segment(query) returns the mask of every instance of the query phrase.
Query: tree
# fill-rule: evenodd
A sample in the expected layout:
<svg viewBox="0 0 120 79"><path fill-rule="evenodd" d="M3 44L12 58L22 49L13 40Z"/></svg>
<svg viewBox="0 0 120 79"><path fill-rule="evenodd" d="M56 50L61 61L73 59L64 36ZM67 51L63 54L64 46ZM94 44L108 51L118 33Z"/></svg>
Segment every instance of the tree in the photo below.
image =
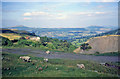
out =
<svg viewBox="0 0 120 79"><path fill-rule="evenodd" d="M87 43L83 43L81 46L81 49L86 50L93 48Z"/></svg>
<svg viewBox="0 0 120 79"><path fill-rule="evenodd" d="M46 47L53 49L55 49L54 45L51 43L46 45L48 46Z"/></svg>
<svg viewBox="0 0 120 79"><path fill-rule="evenodd" d="M2 45L5 46L12 46L13 45L12 40L11 42L8 38L2 37ZM1 38L1 37L0 36L0 38Z"/></svg>
<svg viewBox="0 0 120 79"><path fill-rule="evenodd" d="M21 37L20 39L25 39L25 37Z"/></svg>

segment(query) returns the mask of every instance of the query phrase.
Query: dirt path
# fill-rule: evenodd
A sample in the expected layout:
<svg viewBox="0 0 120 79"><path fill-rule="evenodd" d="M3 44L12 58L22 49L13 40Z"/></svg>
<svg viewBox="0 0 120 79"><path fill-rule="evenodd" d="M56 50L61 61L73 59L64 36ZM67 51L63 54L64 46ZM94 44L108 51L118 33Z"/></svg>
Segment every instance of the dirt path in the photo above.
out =
<svg viewBox="0 0 120 79"><path fill-rule="evenodd" d="M25 49L21 48L22 49L18 48L16 49L2 49L3 52L8 52L16 54L25 55L30 55L28 54L33 55L38 57L42 57L52 59L66 59L81 60L85 60L94 61L102 63L109 62L118 62L118 56L98 56L86 55L78 54L70 53L56 52L51 52L51 54L47 54L43 51L36 49L38 50L34 49L29 49L23 48Z"/></svg>

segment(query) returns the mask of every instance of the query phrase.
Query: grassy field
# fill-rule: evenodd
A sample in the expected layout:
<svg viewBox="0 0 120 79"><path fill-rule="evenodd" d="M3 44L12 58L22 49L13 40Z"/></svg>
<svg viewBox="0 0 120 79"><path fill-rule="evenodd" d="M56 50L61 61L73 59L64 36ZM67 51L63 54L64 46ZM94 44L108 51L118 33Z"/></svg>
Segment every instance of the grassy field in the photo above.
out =
<svg viewBox="0 0 120 79"><path fill-rule="evenodd" d="M22 55L13 54L6 52L2 52L2 58L3 56L2 63L2 71L3 77L117 77L118 71L118 69L113 68L104 66L94 62L79 60L72 60L56 59L49 59L48 62L44 62L42 58L37 57L31 56L30 55L32 62L25 62L21 59L18 58ZM83 64L85 65L85 69L79 69L76 65L76 64L80 63L78 64ZM44 70L37 70L41 67Z"/></svg>
<svg viewBox="0 0 120 79"><path fill-rule="evenodd" d="M0 34L0 36L2 36L8 38L10 40L19 39L21 36L17 34L11 33L4 33Z"/></svg>

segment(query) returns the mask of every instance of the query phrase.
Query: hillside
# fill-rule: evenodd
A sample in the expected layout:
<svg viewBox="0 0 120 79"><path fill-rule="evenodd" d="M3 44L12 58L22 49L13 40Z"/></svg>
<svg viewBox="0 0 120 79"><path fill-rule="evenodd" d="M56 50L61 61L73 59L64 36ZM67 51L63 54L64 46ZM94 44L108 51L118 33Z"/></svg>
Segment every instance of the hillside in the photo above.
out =
<svg viewBox="0 0 120 79"><path fill-rule="evenodd" d="M27 31L23 30L13 29L1 28L0 29L0 33L12 33L17 34L24 35L37 36L33 33L31 33Z"/></svg>
<svg viewBox="0 0 120 79"><path fill-rule="evenodd" d="M0 32L1 30L0 36L2 37L0 37L2 40L2 46L11 47L19 47L17 48L22 47L37 48L44 50L58 51L69 52L73 52L74 49L75 51L76 47L69 42L65 41L67 40L52 39L54 38L44 37L40 37L36 35L33 33L27 32L27 31L11 29L1 29ZM10 43L12 44L9 44Z"/></svg>
<svg viewBox="0 0 120 79"><path fill-rule="evenodd" d="M91 49L84 50L80 48L79 47L79 51L78 53L89 54L95 54L96 52L99 53L107 53L114 52L118 52L118 46L119 48L118 44L119 46L120 44L118 41L119 38L120 40L120 35L106 35L108 36L95 37L90 39L85 43L87 44L92 47L91 48ZM76 50L73 51L76 52L78 51L78 50L77 48Z"/></svg>

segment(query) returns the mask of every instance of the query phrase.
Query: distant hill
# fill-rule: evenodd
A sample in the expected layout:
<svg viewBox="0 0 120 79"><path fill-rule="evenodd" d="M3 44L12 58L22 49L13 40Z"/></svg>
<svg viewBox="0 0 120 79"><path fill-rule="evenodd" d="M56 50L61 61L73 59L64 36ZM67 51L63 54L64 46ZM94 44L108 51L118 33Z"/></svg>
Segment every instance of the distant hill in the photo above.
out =
<svg viewBox="0 0 120 79"><path fill-rule="evenodd" d="M32 28L21 25L16 26L7 27L8 29L12 29L23 30L31 29Z"/></svg>
<svg viewBox="0 0 120 79"><path fill-rule="evenodd" d="M5 34L10 34L23 35L36 36L34 33L30 33L26 31L22 30L11 29L1 28L0 31L0 33Z"/></svg>
<svg viewBox="0 0 120 79"><path fill-rule="evenodd" d="M102 26L88 26L87 28L91 29L100 28L106 28Z"/></svg>
<svg viewBox="0 0 120 79"><path fill-rule="evenodd" d="M48 31L48 32L55 31L73 31L82 30L86 31L86 29L84 28L34 28L21 25L17 26L13 26L9 27L6 28L11 29L23 30L27 31L31 30L31 32L35 31L38 30L36 31L40 30L41 32Z"/></svg>
<svg viewBox="0 0 120 79"><path fill-rule="evenodd" d="M105 33L99 34L100 35L120 35L120 28L117 28L119 29L109 31Z"/></svg>
<svg viewBox="0 0 120 79"><path fill-rule="evenodd" d="M110 28L114 29L112 28L117 29L119 27L116 26L89 26L85 28L93 29L97 29L100 28L98 29L103 28Z"/></svg>
<svg viewBox="0 0 120 79"><path fill-rule="evenodd" d="M0 33L17 33L9 29L0 29Z"/></svg>
<svg viewBox="0 0 120 79"><path fill-rule="evenodd" d="M120 28L118 29L113 30L103 33L102 33L95 35L83 37L84 38L91 39L89 38L102 36L109 35L120 35Z"/></svg>
<svg viewBox="0 0 120 79"><path fill-rule="evenodd" d="M98 31L102 28L106 28L102 26L89 26L85 29L92 31Z"/></svg>
<svg viewBox="0 0 120 79"><path fill-rule="evenodd" d="M112 27L108 26L110 27L100 26L89 26L85 28L90 31L99 31L106 30L107 33L107 29L109 31L110 30L117 29L117 27L110 26Z"/></svg>

